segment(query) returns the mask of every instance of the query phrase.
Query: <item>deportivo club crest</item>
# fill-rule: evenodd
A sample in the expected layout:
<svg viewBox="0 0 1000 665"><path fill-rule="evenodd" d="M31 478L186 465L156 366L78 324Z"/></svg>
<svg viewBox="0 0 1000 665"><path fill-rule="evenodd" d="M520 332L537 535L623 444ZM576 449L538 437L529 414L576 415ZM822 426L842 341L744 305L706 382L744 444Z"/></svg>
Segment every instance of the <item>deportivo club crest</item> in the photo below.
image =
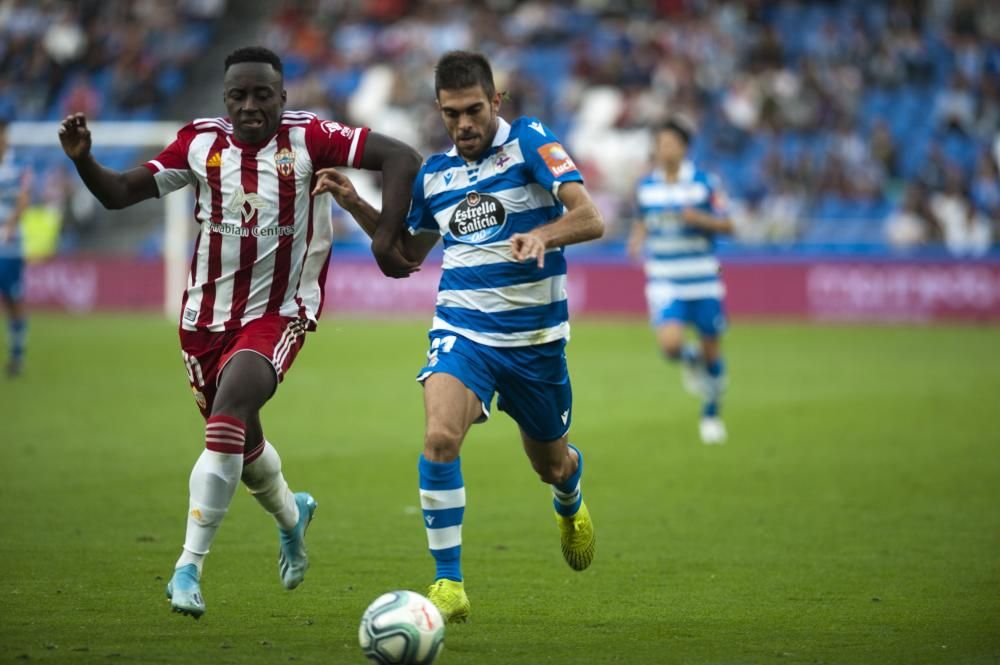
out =
<svg viewBox="0 0 1000 665"><path fill-rule="evenodd" d="M291 176L294 172L294 165L295 157L294 152L287 148L283 148L275 154L275 161L277 170L280 176L285 177Z"/></svg>
<svg viewBox="0 0 1000 665"><path fill-rule="evenodd" d="M468 192L464 200L455 209L449 224L449 230L455 238L467 243L479 243L487 241L497 235L501 230L506 219L506 211L501 201L492 196L475 192Z"/></svg>

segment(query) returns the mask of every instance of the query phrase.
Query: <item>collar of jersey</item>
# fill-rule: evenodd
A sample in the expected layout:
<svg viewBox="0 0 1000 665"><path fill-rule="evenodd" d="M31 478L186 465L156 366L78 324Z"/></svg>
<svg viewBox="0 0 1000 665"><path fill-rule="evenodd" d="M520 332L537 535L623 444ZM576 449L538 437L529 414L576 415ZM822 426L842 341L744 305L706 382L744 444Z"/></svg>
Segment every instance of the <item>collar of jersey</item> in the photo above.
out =
<svg viewBox="0 0 1000 665"><path fill-rule="evenodd" d="M689 182L693 179L695 170L693 163L689 160L683 160L678 171L677 182ZM655 176L659 181L666 182L667 180L665 168L664 170L662 167L655 170Z"/></svg>
<svg viewBox="0 0 1000 665"><path fill-rule="evenodd" d="M277 135L280 130L280 123L279 128L271 135L262 141L255 143L243 143L236 138L234 132L227 137L229 141L234 147L238 148L242 151L252 152L256 152L260 150L270 143Z"/></svg>
<svg viewBox="0 0 1000 665"><path fill-rule="evenodd" d="M480 162L488 156L492 148L502 145L508 140L511 128L510 124L501 117L498 116L498 127L491 146L476 163ZM458 156L457 147L453 146L446 154L451 157Z"/></svg>

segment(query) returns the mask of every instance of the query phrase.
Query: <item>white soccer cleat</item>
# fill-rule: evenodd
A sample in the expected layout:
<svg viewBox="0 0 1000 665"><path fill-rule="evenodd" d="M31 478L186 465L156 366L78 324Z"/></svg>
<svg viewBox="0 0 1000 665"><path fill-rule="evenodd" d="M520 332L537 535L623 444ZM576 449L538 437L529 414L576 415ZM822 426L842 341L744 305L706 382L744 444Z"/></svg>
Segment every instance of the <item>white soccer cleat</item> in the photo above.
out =
<svg viewBox="0 0 1000 665"><path fill-rule="evenodd" d="M699 427L700 437L703 443L707 445L716 445L725 443L727 436L727 432L724 424L720 418L716 417L705 417L701 419Z"/></svg>

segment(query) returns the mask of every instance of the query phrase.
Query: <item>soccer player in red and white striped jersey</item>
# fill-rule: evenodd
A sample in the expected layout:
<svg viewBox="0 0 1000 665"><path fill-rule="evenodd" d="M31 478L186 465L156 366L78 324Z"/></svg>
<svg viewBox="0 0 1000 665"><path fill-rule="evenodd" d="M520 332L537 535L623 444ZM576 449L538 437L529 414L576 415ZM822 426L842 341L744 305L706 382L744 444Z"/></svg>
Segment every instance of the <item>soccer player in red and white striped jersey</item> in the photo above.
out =
<svg viewBox="0 0 1000 665"><path fill-rule="evenodd" d="M82 113L66 117L59 131L61 143L87 187L109 209L120 208L191 185L195 192L194 218L200 227L181 309L180 334L183 358L196 400L206 420L205 448L190 475L190 501L185 542L167 590L174 611L199 617L206 609L200 590L202 563L241 479L277 522L280 542L279 573L287 589L301 584L308 563L303 536L317 504L307 492L292 494L282 474L279 456L263 434L259 413L292 364L307 331L314 330L323 304L323 288L331 244L330 196L315 193L315 170L342 166L381 171L383 183L382 227L391 233L373 238L372 250L385 275L405 278L417 266L398 253L390 230L401 226L407 213L412 182L422 161L419 154L403 143L363 128L321 119L309 112L286 111L281 58L265 48L249 47L235 50L225 61L224 100L229 118L198 119L179 130L176 139L156 158L124 173L105 168L92 157L90 133Z"/></svg>

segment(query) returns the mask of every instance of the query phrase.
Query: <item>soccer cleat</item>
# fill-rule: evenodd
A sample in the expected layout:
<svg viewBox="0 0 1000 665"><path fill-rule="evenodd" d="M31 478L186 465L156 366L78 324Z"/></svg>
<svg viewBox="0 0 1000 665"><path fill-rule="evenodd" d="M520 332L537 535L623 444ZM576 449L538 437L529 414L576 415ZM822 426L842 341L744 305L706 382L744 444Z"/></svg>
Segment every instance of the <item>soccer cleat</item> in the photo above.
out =
<svg viewBox="0 0 1000 665"><path fill-rule="evenodd" d="M445 623L464 623L468 618L471 609L471 605L464 589L464 583L443 578L437 580L429 588L427 596L439 610Z"/></svg>
<svg viewBox="0 0 1000 665"><path fill-rule="evenodd" d="M293 589L300 585L308 568L308 558L305 543L305 533L312 520L318 504L309 493L300 492L293 495L299 510L299 518L297 524L290 530L286 531L279 528L279 537L280 543L278 563L279 573L283 585L288 589Z"/></svg>
<svg viewBox="0 0 1000 665"><path fill-rule="evenodd" d="M592 562L595 551L595 534L591 518L585 503L581 502L580 506L576 514L566 517L556 513L556 519L560 530L562 553L569 566L575 570L580 571L586 569Z"/></svg>
<svg viewBox="0 0 1000 665"><path fill-rule="evenodd" d="M172 611L178 613L198 619L205 613L206 609L200 590L199 573L195 564L187 564L176 569L166 587L166 596L171 602Z"/></svg>
<svg viewBox="0 0 1000 665"><path fill-rule="evenodd" d="M8 378L15 378L21 375L22 369L22 362L17 359L11 359L6 366L6 373Z"/></svg>
<svg viewBox="0 0 1000 665"><path fill-rule="evenodd" d="M727 436L727 432L724 424L720 418L716 417L705 417L701 419L699 426L700 436L703 443L707 445L715 445L725 443Z"/></svg>

